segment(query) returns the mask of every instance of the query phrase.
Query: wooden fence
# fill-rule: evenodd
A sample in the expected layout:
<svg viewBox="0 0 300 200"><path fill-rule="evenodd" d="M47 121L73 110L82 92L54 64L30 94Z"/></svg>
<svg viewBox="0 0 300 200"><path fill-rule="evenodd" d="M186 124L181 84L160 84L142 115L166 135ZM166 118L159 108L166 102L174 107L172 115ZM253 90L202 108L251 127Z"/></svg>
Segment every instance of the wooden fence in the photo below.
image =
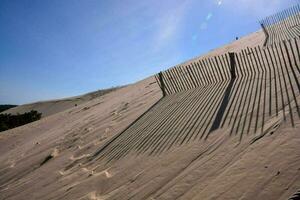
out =
<svg viewBox="0 0 300 200"><path fill-rule="evenodd" d="M224 128L224 134L229 132L230 136L239 136L240 140L251 133L259 133L251 140L254 142L270 131L270 122L274 128L274 119L283 119L295 126L295 118L300 118L299 98L300 94L300 57L299 50L300 40L293 39L263 48L259 47L253 48L248 48L234 54L226 54L210 58L203 58L188 64L174 67L155 76L165 96L123 131L115 136L99 149L90 159L104 160L108 163L122 158L132 153L137 155L144 154L155 156L184 144L200 140L205 140L217 129Z"/></svg>
<svg viewBox="0 0 300 200"><path fill-rule="evenodd" d="M265 45L269 45L279 41L285 40L298 37L300 36L300 6L298 5L292 7L270 16L269 16L264 19L260 21L260 23L264 32L266 36Z"/></svg>
<svg viewBox="0 0 300 200"><path fill-rule="evenodd" d="M223 55L209 58L200 59L191 63L187 65L183 65L174 67L160 73L155 76L158 83L162 90L164 94L168 95L179 92L184 91L204 85L210 84L218 82L222 80L226 80L230 79L230 66L229 57L228 53Z"/></svg>
<svg viewBox="0 0 300 200"><path fill-rule="evenodd" d="M248 48L234 54L234 60L230 59L230 55L231 53L208 58L201 58L186 65L182 65L174 67L155 75L156 80L162 91L164 96L195 88L201 86L216 83L222 81L229 80L234 77L232 73L234 69L235 78L245 78L249 76L256 76L264 72L263 65L267 66L271 71L278 59L286 65L292 62L296 64L299 59L299 39L291 39L284 41L263 48L259 46L254 48ZM299 73L299 65L296 65L298 71Z"/></svg>

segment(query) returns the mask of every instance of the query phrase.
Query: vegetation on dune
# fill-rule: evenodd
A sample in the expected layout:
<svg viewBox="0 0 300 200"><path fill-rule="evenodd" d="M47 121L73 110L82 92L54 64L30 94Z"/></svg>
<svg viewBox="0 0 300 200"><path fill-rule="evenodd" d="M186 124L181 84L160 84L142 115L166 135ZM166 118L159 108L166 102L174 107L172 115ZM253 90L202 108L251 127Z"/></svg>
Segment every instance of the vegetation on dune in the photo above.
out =
<svg viewBox="0 0 300 200"><path fill-rule="evenodd" d="M0 105L0 113L4 111L17 106L18 105Z"/></svg>
<svg viewBox="0 0 300 200"><path fill-rule="evenodd" d="M42 115L42 114L34 110L30 111L23 114L18 114L14 115L8 114L0 114L0 132L3 131L10 129L30 123L40 119Z"/></svg>

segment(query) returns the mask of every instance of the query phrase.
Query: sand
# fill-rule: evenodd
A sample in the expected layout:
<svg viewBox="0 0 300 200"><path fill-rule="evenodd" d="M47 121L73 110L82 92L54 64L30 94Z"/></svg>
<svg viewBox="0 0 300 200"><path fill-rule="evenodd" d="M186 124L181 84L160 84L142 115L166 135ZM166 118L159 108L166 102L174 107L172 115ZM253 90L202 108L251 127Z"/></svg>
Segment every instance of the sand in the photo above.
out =
<svg viewBox="0 0 300 200"><path fill-rule="evenodd" d="M299 92L294 100L287 104L275 114L274 110L265 120L263 128L258 123L258 131L254 131L255 124L251 125L251 131L240 137L239 133L231 135L231 125L214 130L206 139L195 138L183 143L172 143L172 138L185 134L193 126L178 132L177 126L193 119L193 110L179 118L182 108L189 109L189 106L181 107L183 95L168 99L162 99L162 94L153 76L85 102L77 106L62 110L33 123L0 133L0 199L71 199L93 200L116 199L171 199L241 199L245 200L260 199L285 200L300 189L300 123L295 104L300 101ZM211 52L204 56L210 56L229 51L236 51L248 46L252 47L263 43L263 32L257 32ZM208 87L207 94L197 89L203 98L202 102L206 102L213 107L218 105L211 100L221 98L215 90L222 91L226 84ZM205 110L197 112L204 123L204 127L211 122L210 106L202 106ZM159 124L167 119L164 131L156 131L154 137L151 130L155 124ZM194 96L184 92L188 101L197 105L198 96ZM236 110L228 116L240 116L242 120L248 113L240 108L241 115ZM247 83L244 87L239 93L247 90ZM171 109L178 114L167 113ZM257 119L261 122L262 115L258 115ZM264 105L262 100L258 107ZM294 113L291 119L290 110ZM178 137L179 142L184 137ZM208 95L215 95L211 99ZM292 119L294 127L290 124Z"/></svg>

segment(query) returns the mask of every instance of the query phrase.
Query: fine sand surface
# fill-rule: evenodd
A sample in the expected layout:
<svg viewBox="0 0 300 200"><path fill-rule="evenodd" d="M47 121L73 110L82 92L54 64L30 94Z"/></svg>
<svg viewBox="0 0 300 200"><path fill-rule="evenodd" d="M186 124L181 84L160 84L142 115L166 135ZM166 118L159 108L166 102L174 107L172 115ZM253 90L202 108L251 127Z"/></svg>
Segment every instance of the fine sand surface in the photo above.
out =
<svg viewBox="0 0 300 200"><path fill-rule="evenodd" d="M266 110L260 108L272 108L269 104L274 105L274 101L257 101L257 114L253 119L253 126L246 117L251 113L238 102L255 104L256 100L246 93L249 87L263 86L262 94L269 94L263 91L269 91L267 81L241 82L240 87L233 87L241 100L234 99L233 104L239 106L230 113L224 126L210 133L208 137L200 138L185 134L189 130L194 130L194 126L187 126L182 130L177 129L182 123L198 118L200 126L207 127L212 117L211 108L216 107L220 93L229 83L204 87L161 99L162 94L153 76L87 101L75 107L74 106L30 124L0 133L0 199L46 199L79 199L83 200L128 199L170 199L201 199L234 199L247 200L258 199L285 200L300 189L300 122L296 107L300 101L299 90L288 105L284 100L278 112ZM264 38L262 32L257 32L211 52L204 56L210 56L263 44ZM240 135L239 131L242 127L243 121L250 124L250 132ZM226 125L231 120L238 133L231 134L232 128ZM295 85L291 83L283 95L288 96ZM206 136L206 132L201 127L195 134L202 133ZM262 79L276 81L272 76ZM202 108L201 112L196 110L196 104ZM280 80L288 80L284 74ZM135 124L128 126L136 120ZM185 117L180 113L186 113Z"/></svg>

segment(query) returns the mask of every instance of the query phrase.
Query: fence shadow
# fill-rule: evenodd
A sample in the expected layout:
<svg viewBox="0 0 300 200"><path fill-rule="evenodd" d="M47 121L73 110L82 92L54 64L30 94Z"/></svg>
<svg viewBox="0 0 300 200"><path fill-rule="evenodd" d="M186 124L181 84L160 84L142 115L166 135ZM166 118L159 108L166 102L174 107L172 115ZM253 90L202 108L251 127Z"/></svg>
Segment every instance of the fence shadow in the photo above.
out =
<svg viewBox="0 0 300 200"><path fill-rule="evenodd" d="M156 76L159 85L165 96L138 119L134 123L103 146L93 155L91 159L104 159L108 162L124 157L131 152L138 154L158 155L173 147L178 146L197 140L207 139L218 128L229 128L231 136L239 136L241 141L245 134L262 133L268 121L282 113L284 120L288 119L285 113L289 113L289 118L292 126L294 126L294 117L300 118L298 99L300 92L299 82L300 76L300 67L299 40L293 39L276 44L263 49L259 47L245 49L235 54L236 72L236 78L232 79L229 55L223 55L211 58L205 58L184 66L178 66L163 72Z"/></svg>
<svg viewBox="0 0 300 200"><path fill-rule="evenodd" d="M232 90L234 83L235 79L232 79L226 89L224 93L223 98L215 118L213 122L209 132L211 132L215 130L220 128L221 122L223 117L225 113L225 111L229 103L230 99L230 94Z"/></svg>

